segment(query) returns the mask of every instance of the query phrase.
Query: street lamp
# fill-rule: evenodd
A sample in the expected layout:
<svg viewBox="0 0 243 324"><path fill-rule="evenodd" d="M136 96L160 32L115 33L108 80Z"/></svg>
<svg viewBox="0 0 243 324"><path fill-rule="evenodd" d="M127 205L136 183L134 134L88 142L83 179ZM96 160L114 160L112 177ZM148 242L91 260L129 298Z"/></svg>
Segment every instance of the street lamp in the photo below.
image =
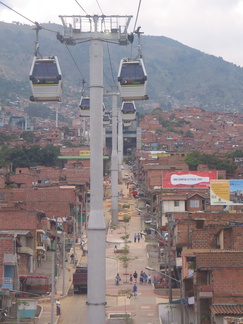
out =
<svg viewBox="0 0 243 324"><path fill-rule="evenodd" d="M184 314L183 299L182 282L182 280L178 280L160 271L148 266L147 266L144 268L150 271L154 271L160 274L169 278L170 279L175 281L179 283L180 287L180 303L181 319L181 324L184 324ZM171 303L171 301L168 302Z"/></svg>

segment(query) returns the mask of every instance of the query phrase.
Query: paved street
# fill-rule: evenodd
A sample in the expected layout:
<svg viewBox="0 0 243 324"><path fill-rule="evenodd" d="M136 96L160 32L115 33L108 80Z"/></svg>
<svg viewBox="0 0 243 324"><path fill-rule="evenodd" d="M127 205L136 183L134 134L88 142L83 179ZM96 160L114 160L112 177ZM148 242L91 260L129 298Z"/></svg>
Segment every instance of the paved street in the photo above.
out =
<svg viewBox="0 0 243 324"><path fill-rule="evenodd" d="M119 221L119 225L113 230L108 229L107 234L106 263L106 283L107 319L112 314L122 314L127 313L131 314L135 324L160 324L157 308L158 303L168 301L154 293L153 285L141 284L138 283L138 297L133 296L129 299L120 292L132 290L133 285L129 283L129 275L125 274L132 274L136 270L138 274L142 271L148 272L145 268L148 263L148 256L146 250L146 244L144 238L134 244L133 239L134 234L142 230L141 216L136 212L137 204L137 200L128 196L129 191L125 184L119 186L119 190L123 190L124 196L122 200L122 204L126 203L130 205L129 209L124 212L131 217L129 224ZM70 290L71 295L67 296L61 296L62 314L59 318L55 314L55 323L87 323L86 295L72 295L72 291ZM119 259L120 253L114 253L115 244L118 249L123 247L124 243L121 238L125 233L124 225L126 228L126 233L129 234L129 252L126 256L129 258L127 271L123 266L122 262ZM42 303L43 309L39 324L46 324L50 323L51 315L51 305L49 301ZM74 268L69 264L69 271L66 270L66 292L71 284L70 277L71 279ZM107 217L110 217L110 213L111 203L109 198L104 203L104 207ZM119 286L115 286L115 277L118 272L122 278ZM62 279L60 276L58 284L57 299L61 294L61 285ZM78 258L82 261L81 256L81 250L78 246L76 250ZM119 212L119 219L122 219L123 212ZM150 274L153 278L153 273Z"/></svg>

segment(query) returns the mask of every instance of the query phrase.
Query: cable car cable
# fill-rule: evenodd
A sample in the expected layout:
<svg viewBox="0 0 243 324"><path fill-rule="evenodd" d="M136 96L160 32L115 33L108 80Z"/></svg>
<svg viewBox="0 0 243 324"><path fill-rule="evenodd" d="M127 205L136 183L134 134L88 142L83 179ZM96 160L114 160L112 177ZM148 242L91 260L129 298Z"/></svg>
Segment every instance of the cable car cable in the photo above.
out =
<svg viewBox="0 0 243 324"><path fill-rule="evenodd" d="M98 1L99 0L96 0L96 2L103 16L104 16L104 14Z"/></svg>
<svg viewBox="0 0 243 324"><path fill-rule="evenodd" d="M86 84L87 82L86 83L85 78L80 69L71 52L70 51L69 46L68 48L67 44L65 44L68 51L74 63L83 79Z"/></svg>
<svg viewBox="0 0 243 324"><path fill-rule="evenodd" d="M4 5L6 7L11 10L25 19L29 21L33 24L35 24L37 23L33 21L21 14L12 8L0 1L0 4Z"/></svg>
<svg viewBox="0 0 243 324"><path fill-rule="evenodd" d="M115 79L112 65L110 52L109 48L109 44L107 42L107 50L109 59L109 63L112 77L113 83L115 86L116 84L116 80Z"/></svg>
<svg viewBox="0 0 243 324"><path fill-rule="evenodd" d="M77 0L74 1L78 4L78 5L85 13L85 14L89 16L89 15L85 10L79 3Z"/></svg>
<svg viewBox="0 0 243 324"><path fill-rule="evenodd" d="M5 4L1 1L0 0L0 4L4 5L6 7L14 12L18 15L27 20L33 24L37 26L37 25L42 27L41 28L41 29L55 33L57 33L57 31L56 30L52 30L44 27L39 24L39 23L32 20L23 15L12 8Z"/></svg>
<svg viewBox="0 0 243 324"><path fill-rule="evenodd" d="M133 31L135 31L137 22L140 9L141 3L142 0L139 0L139 3L136 17Z"/></svg>

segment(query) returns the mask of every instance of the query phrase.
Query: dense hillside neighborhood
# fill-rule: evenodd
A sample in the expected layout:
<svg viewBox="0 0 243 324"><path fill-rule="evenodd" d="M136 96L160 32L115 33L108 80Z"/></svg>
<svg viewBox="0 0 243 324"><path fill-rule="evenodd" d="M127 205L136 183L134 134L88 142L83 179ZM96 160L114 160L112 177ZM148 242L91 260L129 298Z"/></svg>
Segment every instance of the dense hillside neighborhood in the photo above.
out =
<svg viewBox="0 0 243 324"><path fill-rule="evenodd" d="M152 232L160 240L159 249L160 270L171 272L173 289L178 289L176 282L181 280L183 287L183 300L187 301L184 310L188 322L203 323L222 323L223 319L237 317L243 315L243 269L242 264L243 204L241 178L243 174L243 145L242 141L243 123L243 116L235 114L208 112L196 107L190 107L167 112L156 108L151 114L140 115L138 125L141 129L141 148L131 147L124 159L129 165L129 174L119 180L128 187L130 199L139 201L143 230L146 234ZM16 123L3 123L0 129L0 134L8 136L2 145L2 149L26 149L38 145L42 148L51 145L58 148L56 159L61 164L53 166L40 165L18 166L15 160L10 163L1 165L0 190L0 236L1 240L0 269L2 280L0 299L3 306L18 293L18 297L30 293L45 294L50 290L50 254L53 246L57 247L56 260L57 268L61 267L61 249L64 231L66 235L66 246L74 243L73 231L76 221L80 232L80 227L85 226L89 216L90 182L90 159L88 131L89 125L86 119L73 118L71 127L67 125L50 125L50 121L38 120L38 129L25 130L26 120L24 117ZM105 145L104 154L107 158L104 162L104 199L110 199L111 192L109 167L112 147ZM239 186L236 190L230 189L227 200L220 190L222 185L226 189L233 184ZM42 284L27 284L30 277L36 278L40 275L43 279ZM164 289L162 284L155 284L155 290ZM16 311L13 304L9 310L12 315ZM193 157L194 165L190 162Z"/></svg>

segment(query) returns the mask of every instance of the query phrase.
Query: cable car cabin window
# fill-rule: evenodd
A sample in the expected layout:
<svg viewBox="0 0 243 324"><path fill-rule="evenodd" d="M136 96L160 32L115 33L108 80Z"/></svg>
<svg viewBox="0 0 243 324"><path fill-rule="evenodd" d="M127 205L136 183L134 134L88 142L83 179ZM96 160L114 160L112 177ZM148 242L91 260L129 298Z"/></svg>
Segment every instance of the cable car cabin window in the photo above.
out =
<svg viewBox="0 0 243 324"><path fill-rule="evenodd" d="M79 106L79 107L84 110L89 110L90 108L90 99L88 98L84 98L80 100L82 101L81 102Z"/></svg>
<svg viewBox="0 0 243 324"><path fill-rule="evenodd" d="M146 77L144 73L142 65L139 63L123 63L119 80L122 86L123 85L129 85L144 84L147 78Z"/></svg>
<svg viewBox="0 0 243 324"><path fill-rule="evenodd" d="M58 84L60 79L61 79L61 75L59 74L57 66L55 62L51 61L44 61L40 62L36 61L34 67L33 72L31 78L33 84Z"/></svg>
<svg viewBox="0 0 243 324"><path fill-rule="evenodd" d="M124 103L124 104L121 110L123 112L121 113L127 114L131 114L136 112L136 108L135 110L134 105L133 103Z"/></svg>

